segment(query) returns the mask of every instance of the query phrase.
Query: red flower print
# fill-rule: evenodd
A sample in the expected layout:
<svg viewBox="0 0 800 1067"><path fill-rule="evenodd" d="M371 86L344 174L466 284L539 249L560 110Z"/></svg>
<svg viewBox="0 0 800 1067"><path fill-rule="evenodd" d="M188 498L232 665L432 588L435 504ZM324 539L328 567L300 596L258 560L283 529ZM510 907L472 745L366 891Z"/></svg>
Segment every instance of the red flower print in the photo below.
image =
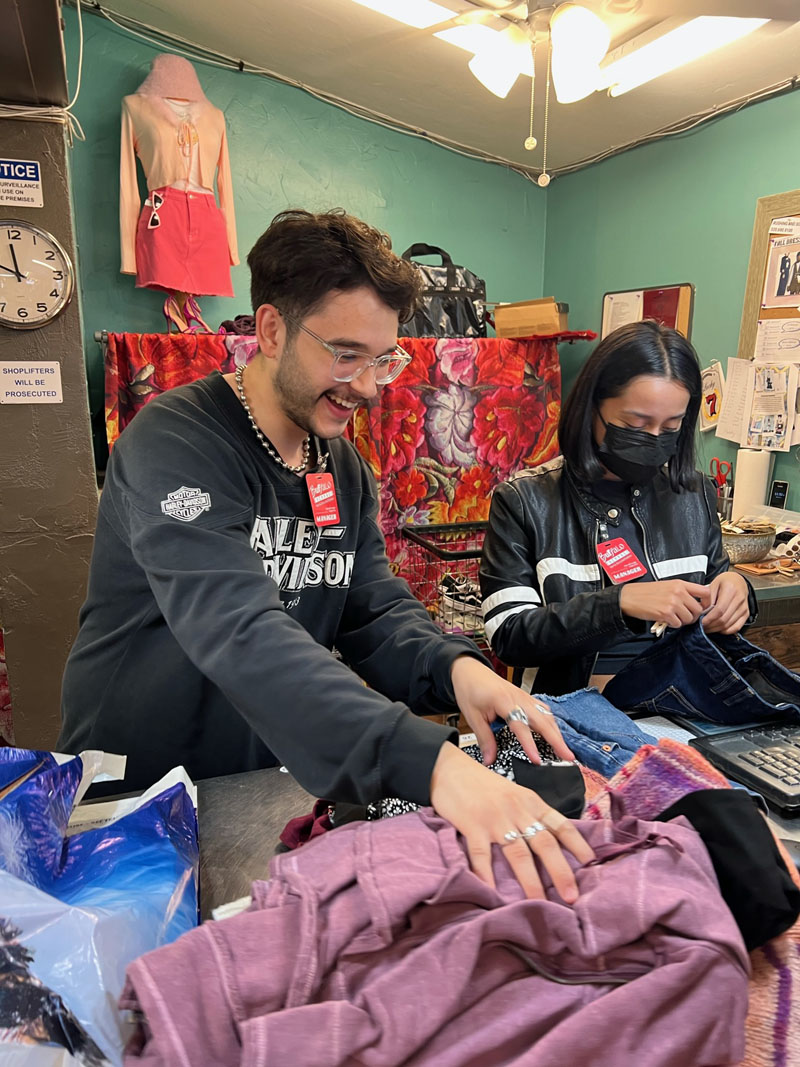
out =
<svg viewBox="0 0 800 1067"><path fill-rule="evenodd" d="M431 371L437 360L435 348L437 342L435 338L400 338L399 344L412 358L411 362L403 371L397 380L399 388L406 388L421 384L429 384L431 380ZM383 389L384 398L388 390L392 389L391 385Z"/></svg>
<svg viewBox="0 0 800 1067"><path fill-rule="evenodd" d="M428 481L422 472L415 468L398 471L394 478L393 487L394 497L402 508L410 507L427 495L428 489Z"/></svg>
<svg viewBox="0 0 800 1067"><path fill-rule="evenodd" d="M474 423L471 438L476 448L478 460L504 477L516 469L522 458L531 451L543 426L545 412L540 396L521 386L516 388L501 387L485 394L477 404L474 411Z"/></svg>
<svg viewBox="0 0 800 1067"><path fill-rule="evenodd" d="M484 345L479 352L476 361L477 383L509 386L514 387L522 384L526 355L535 343L498 337L496 345Z"/></svg>
<svg viewBox="0 0 800 1067"><path fill-rule="evenodd" d="M395 388L390 395L383 393L383 402L380 413L381 425L380 437L381 445L381 466L383 478L387 478L391 473L411 467L424 438L424 419L425 409L421 399L411 388Z"/></svg>

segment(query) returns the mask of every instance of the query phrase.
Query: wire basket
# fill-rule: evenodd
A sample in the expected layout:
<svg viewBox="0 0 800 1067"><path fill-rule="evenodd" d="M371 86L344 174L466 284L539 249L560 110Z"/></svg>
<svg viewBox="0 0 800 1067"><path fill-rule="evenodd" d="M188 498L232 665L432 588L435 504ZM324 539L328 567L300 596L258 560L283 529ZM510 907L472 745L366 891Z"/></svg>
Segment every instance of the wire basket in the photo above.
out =
<svg viewBox="0 0 800 1067"><path fill-rule="evenodd" d="M480 608L480 594L478 582L478 570L484 535L488 524L484 522L464 522L456 524L408 525L402 528L402 534L409 542L408 579L413 593L426 607L434 619L445 632L466 634L484 644L483 621Z"/></svg>

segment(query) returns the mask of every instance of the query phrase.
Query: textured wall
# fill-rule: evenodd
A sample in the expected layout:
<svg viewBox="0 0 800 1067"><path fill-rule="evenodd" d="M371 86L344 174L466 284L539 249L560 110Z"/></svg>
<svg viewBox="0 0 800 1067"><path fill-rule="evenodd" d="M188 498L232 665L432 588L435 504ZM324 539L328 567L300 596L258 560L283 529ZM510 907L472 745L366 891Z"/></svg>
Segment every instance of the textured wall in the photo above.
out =
<svg viewBox="0 0 800 1067"><path fill-rule="evenodd" d="M91 450L78 299L54 322L37 330L20 331L0 327L0 361L58 360L61 364L64 403L49 405L9 405L0 409L0 618L4 630L16 740L19 745L42 748L53 747L58 733L61 677L66 656L76 631L79 606L83 601L97 505L97 492ZM4 155L41 161L44 201L43 209L0 208L0 217L25 219L53 232L75 261L63 126L47 123L7 121L2 122Z"/></svg>
<svg viewBox="0 0 800 1067"><path fill-rule="evenodd" d="M240 251L243 257L277 211L293 205L318 210L340 205L390 233L398 251L421 239L448 249L455 259L486 278L489 299L518 300L542 295L545 195L535 185L499 166L473 161L409 136L398 134L351 116L304 93L263 78L195 64L208 98L225 112L229 137ZM94 330L164 330L159 294L134 288L133 278L119 275L118 199L120 100L142 82L157 51L98 17L84 17L85 47L82 90L77 110L88 140L75 146L72 159L75 208L80 251L86 346L93 411L102 396L102 372L98 347L91 340ZM250 310L246 265L233 269L235 299L203 298L204 317L214 329L221 320ZM69 56L77 54L76 20L71 9L64 8ZM280 67L279 57L264 55L265 66Z"/></svg>
<svg viewBox="0 0 800 1067"><path fill-rule="evenodd" d="M704 366L714 357L727 364L727 357L736 355L755 210L757 198L800 188L800 142L794 134L800 122L800 93L795 92L753 106L690 134L643 147L553 183L548 190L545 288L571 304L571 320L599 331L603 292L676 282L692 282L697 286L692 337ZM776 458L776 476L791 481L789 508L800 509L800 480L796 452ZM560 349L566 388L570 385L590 348L585 343ZM712 434L700 435L700 454L706 466L712 455L733 458L736 447Z"/></svg>

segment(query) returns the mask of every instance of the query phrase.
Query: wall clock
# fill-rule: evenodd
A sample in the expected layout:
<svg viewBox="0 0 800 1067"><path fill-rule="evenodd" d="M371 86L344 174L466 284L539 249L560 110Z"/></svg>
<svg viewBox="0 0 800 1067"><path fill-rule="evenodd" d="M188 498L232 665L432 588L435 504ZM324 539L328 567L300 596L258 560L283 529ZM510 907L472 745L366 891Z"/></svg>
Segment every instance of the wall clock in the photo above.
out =
<svg viewBox="0 0 800 1067"><path fill-rule="evenodd" d="M50 233L26 221L5 219L0 219L0 325L20 329L33 329L48 324L63 311L71 299L74 288L74 271L70 258L62 246Z"/></svg>

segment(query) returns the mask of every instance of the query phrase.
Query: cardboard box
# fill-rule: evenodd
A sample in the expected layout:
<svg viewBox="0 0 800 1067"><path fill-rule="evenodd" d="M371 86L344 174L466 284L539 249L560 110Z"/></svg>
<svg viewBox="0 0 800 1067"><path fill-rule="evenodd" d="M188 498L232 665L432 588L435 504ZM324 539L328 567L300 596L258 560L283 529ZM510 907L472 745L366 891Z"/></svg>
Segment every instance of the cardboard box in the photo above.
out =
<svg viewBox="0 0 800 1067"><path fill-rule="evenodd" d="M494 310L495 328L498 337L517 338L541 335L550 335L568 330L568 303L556 302L553 296L541 299L497 305Z"/></svg>

